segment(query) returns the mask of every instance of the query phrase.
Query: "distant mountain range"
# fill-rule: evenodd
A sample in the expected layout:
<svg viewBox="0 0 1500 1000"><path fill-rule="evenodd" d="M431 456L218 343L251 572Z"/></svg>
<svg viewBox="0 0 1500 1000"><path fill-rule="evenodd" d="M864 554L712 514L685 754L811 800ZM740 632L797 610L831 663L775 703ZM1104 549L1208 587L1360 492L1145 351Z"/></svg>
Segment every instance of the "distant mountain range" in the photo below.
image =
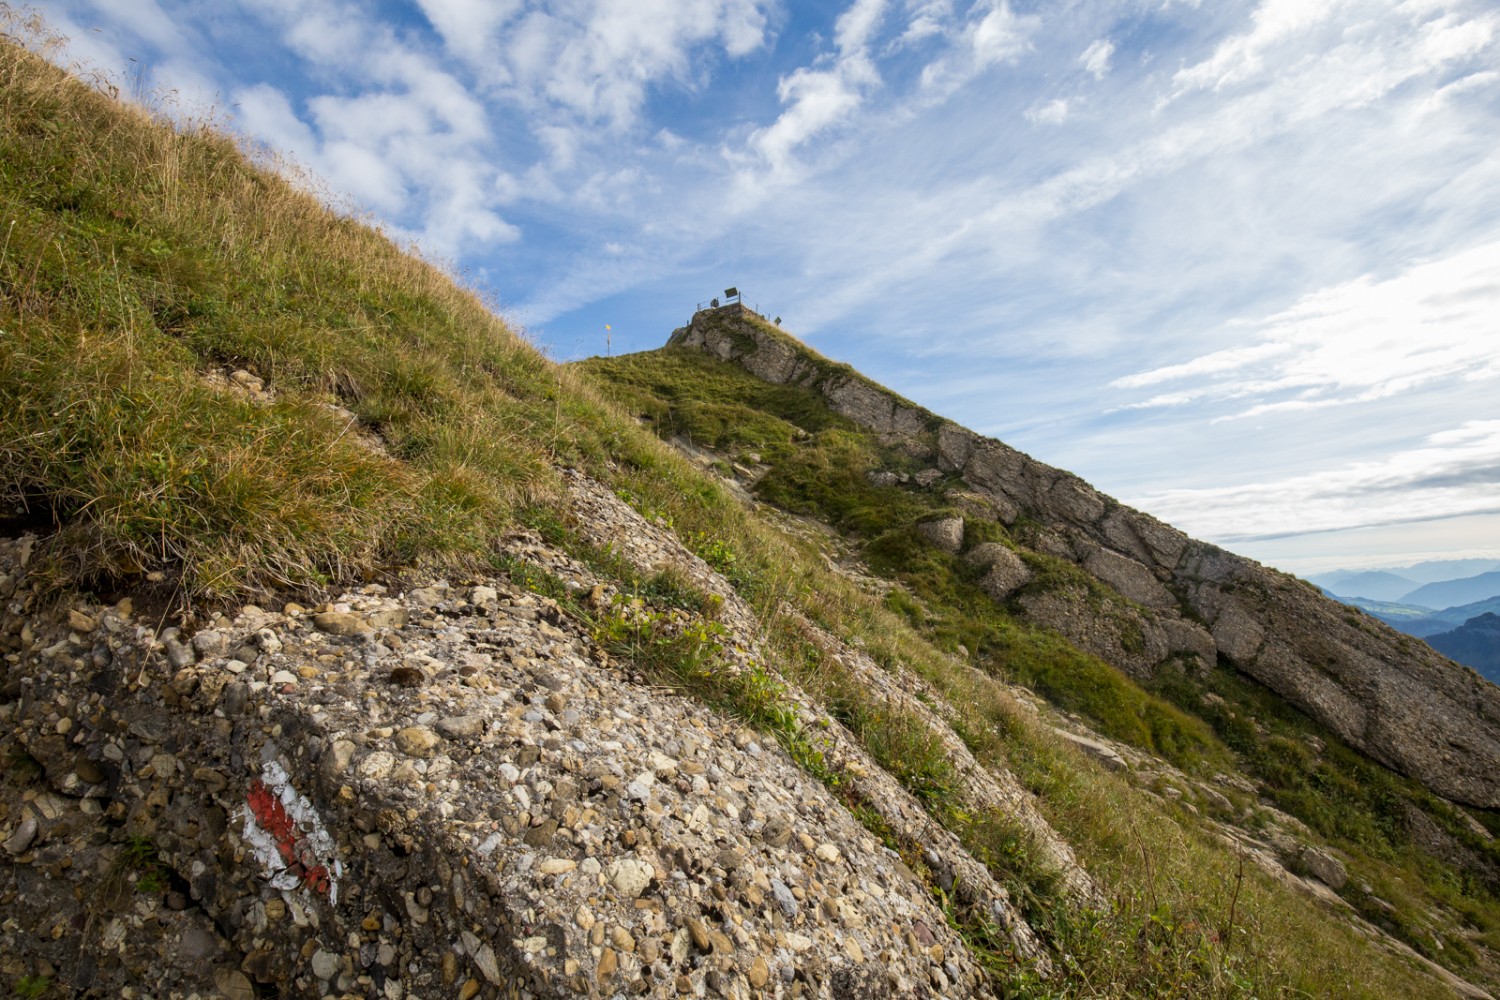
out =
<svg viewBox="0 0 1500 1000"><path fill-rule="evenodd" d="M1409 567L1360 571L1341 570L1310 577L1328 596L1358 607L1404 633L1423 639L1441 654L1476 670L1492 681L1500 684L1500 564L1488 559L1429 561Z"/></svg>
<svg viewBox="0 0 1500 1000"><path fill-rule="evenodd" d="M1307 578L1332 596L1347 601L1358 599L1409 606L1434 611L1482 601L1500 594L1500 561L1465 559L1427 562L1404 568L1365 570L1337 570Z"/></svg>
<svg viewBox="0 0 1500 1000"><path fill-rule="evenodd" d="M1434 561L1382 570L1336 570L1308 578L1331 597L1364 610L1397 630L1422 639L1446 657L1473 669L1500 685L1500 563L1490 559L1438 559Z"/></svg>
<svg viewBox="0 0 1500 1000"><path fill-rule="evenodd" d="M1420 588L1424 585L1410 578L1387 571L1366 571L1368 572L1325 574L1311 580L1327 592L1339 598L1361 598L1384 602L1400 602L1405 595Z"/></svg>
<svg viewBox="0 0 1500 1000"><path fill-rule="evenodd" d="M1493 597L1485 600L1435 611L1401 603L1374 601L1362 598L1340 599L1365 611L1405 633L1421 638L1439 634L1456 628L1471 619L1490 612L1500 613L1500 597Z"/></svg>
<svg viewBox="0 0 1500 1000"><path fill-rule="evenodd" d="M1493 571L1471 577L1427 584L1402 596L1399 601L1404 604L1440 609L1483 601L1500 594L1500 571Z"/></svg>
<svg viewBox="0 0 1500 1000"><path fill-rule="evenodd" d="M1500 614L1489 612L1469 620L1457 629L1428 637L1426 641L1435 649L1457 662L1470 666L1491 681L1500 682Z"/></svg>
<svg viewBox="0 0 1500 1000"><path fill-rule="evenodd" d="M1384 567L1363 570L1339 569L1307 577L1309 581L1336 594L1394 600L1425 584L1466 578L1500 569L1500 560L1489 558L1466 559L1430 560L1408 566ZM1358 588L1363 578L1393 576L1408 582L1408 588L1400 594L1388 594L1383 597L1379 594Z"/></svg>

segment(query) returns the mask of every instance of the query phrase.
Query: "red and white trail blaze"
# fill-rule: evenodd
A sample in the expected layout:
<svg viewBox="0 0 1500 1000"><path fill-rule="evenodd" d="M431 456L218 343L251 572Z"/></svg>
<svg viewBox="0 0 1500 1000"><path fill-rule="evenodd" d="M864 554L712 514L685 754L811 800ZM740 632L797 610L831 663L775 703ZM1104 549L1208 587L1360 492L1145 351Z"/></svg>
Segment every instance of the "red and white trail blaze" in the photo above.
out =
<svg viewBox="0 0 1500 1000"><path fill-rule="evenodd" d="M241 815L244 820L243 837L261 863L263 874L273 887L284 890L308 890L328 897L331 903L337 903L338 885L342 870L333 839L310 801L295 790L284 767L275 760L263 764L261 778L252 780Z"/></svg>

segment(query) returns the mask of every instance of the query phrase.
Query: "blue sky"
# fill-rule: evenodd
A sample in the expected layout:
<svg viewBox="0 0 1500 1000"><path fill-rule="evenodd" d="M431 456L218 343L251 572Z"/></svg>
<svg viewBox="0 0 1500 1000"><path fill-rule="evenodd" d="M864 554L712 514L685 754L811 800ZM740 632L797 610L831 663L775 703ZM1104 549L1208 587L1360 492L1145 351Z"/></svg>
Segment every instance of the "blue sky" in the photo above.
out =
<svg viewBox="0 0 1500 1000"><path fill-rule="evenodd" d="M794 4L772 0L384 0L47 0L38 6L70 44L66 56L111 74L172 115L212 114L312 171L336 194L490 291L530 337L560 360L602 352L608 322L617 352L652 348L728 284L823 353L848 362L930 408L1086 478L1105 491L1224 546L1296 572L1500 553L1500 13L1492 3L1442 0L862 0Z"/></svg>

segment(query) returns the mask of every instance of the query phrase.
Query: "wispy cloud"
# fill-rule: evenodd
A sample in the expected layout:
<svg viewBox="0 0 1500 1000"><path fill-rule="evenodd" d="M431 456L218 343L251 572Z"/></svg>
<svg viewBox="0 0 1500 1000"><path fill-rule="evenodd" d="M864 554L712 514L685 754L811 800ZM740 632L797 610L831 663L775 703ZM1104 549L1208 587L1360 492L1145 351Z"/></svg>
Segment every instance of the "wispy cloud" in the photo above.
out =
<svg viewBox="0 0 1500 1000"><path fill-rule="evenodd" d="M1131 404L1146 407L1209 401L1234 401L1233 416L1250 417L1281 411L1303 411L1379 399L1451 379L1474 381L1500 379L1500 336L1496 335L1496 316L1500 316L1500 241L1492 241L1443 259L1418 264L1383 280L1367 275L1306 295L1290 308L1245 326L1251 346L1232 348L1115 379L1113 387L1131 389L1192 379L1196 384L1189 389Z"/></svg>
<svg viewBox="0 0 1500 1000"><path fill-rule="evenodd" d="M1228 544L1356 528L1376 527L1500 512L1500 420L1480 420L1429 435L1422 445L1378 460L1354 462L1308 475L1204 489L1177 489L1133 497L1132 501L1198 536Z"/></svg>
<svg viewBox="0 0 1500 1000"><path fill-rule="evenodd" d="M1115 49L1114 43L1107 38L1094 40L1080 57L1079 61L1083 68L1097 79L1101 79L1108 74Z"/></svg>
<svg viewBox="0 0 1500 1000"><path fill-rule="evenodd" d="M1251 29L1222 42L1208 58L1179 70L1173 78L1178 93L1205 88L1217 90L1242 82L1262 73L1273 50L1302 33L1319 26L1338 22L1342 13L1358 5L1357 0L1262 0L1251 16ZM1390 4L1370 5L1390 9Z"/></svg>
<svg viewBox="0 0 1500 1000"><path fill-rule="evenodd" d="M1056 98L1051 100L1034 104L1023 113L1028 120L1036 124L1059 125L1065 122L1069 115L1069 103L1066 99Z"/></svg>

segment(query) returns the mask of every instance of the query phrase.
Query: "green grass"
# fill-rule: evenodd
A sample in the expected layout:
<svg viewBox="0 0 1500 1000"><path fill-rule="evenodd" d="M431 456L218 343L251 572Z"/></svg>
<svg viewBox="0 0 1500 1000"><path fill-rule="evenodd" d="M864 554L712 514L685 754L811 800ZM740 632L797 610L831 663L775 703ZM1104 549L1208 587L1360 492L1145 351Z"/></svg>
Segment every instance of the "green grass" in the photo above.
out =
<svg viewBox="0 0 1500 1000"><path fill-rule="evenodd" d="M630 448L608 411L495 317L480 300L369 228L333 211L270 171L251 166L231 140L205 127L169 126L86 88L12 43L0 46L0 424L0 506L62 526L49 549L60 576L129 584L162 570L187 598L314 587L422 559L462 563L485 554L523 506L557 493L554 463L596 460ZM207 374L241 367L264 379L275 400L266 405L208 383ZM345 407L383 441L388 454L363 448L328 403Z"/></svg>
<svg viewBox="0 0 1500 1000"><path fill-rule="evenodd" d="M648 418L661 436L685 438L723 450L756 450L772 468L757 486L757 498L786 510L819 518L862 542L860 554L874 571L902 583L903 590L892 593L891 605L941 647L954 649L961 644L997 672L1036 689L1060 706L1089 716L1105 734L1157 752L1183 767L1224 767L1228 756L1206 725L1141 687L1113 667L1080 651L1054 634L1029 626L997 606L978 586L982 572L927 544L914 530L918 523L955 512L937 487L925 490L875 486L865 476L869 470L914 468L911 458L898 450L880 446L871 435L829 410L819 393L801 386L772 386L691 348L668 348L660 351L582 362L581 369L605 381L621 405ZM1027 551L1022 554L1035 575L1028 591L1066 587L1080 589L1099 613L1135 610L1082 570L1063 561ZM1008 534L998 522L968 518L965 545L1008 540Z"/></svg>
<svg viewBox="0 0 1500 1000"><path fill-rule="evenodd" d="M1389 771L1343 744L1337 737L1257 683L1228 669L1218 668L1201 677L1188 678L1176 669L1162 672L1155 689L1179 704L1195 705L1227 745L1234 749L1243 769L1261 782L1273 804L1294 816L1350 856L1350 883L1341 893L1361 913L1426 956L1461 971L1479 966L1471 935L1489 949L1500 943L1500 844L1476 832L1453 807L1415 782ZM1436 857L1414 845L1410 827L1417 813L1475 861L1467 868ZM1446 913L1449 919L1434 921L1433 912Z"/></svg>
<svg viewBox="0 0 1500 1000"><path fill-rule="evenodd" d="M14 996L28 1000L33 1000L46 996L51 989L52 981L49 977L26 975L17 980L13 987Z"/></svg>

